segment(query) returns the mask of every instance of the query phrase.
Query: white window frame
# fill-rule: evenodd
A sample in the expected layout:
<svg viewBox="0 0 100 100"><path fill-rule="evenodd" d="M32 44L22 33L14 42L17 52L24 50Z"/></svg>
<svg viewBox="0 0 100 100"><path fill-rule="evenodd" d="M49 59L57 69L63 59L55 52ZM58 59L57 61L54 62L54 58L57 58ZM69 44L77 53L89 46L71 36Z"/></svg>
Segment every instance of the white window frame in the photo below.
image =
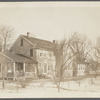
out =
<svg viewBox="0 0 100 100"><path fill-rule="evenodd" d="M31 48L30 51L30 57L33 57L33 52L34 54L33 49L34 48Z"/></svg>
<svg viewBox="0 0 100 100"><path fill-rule="evenodd" d="M48 72L48 64L49 63L45 62L43 64L43 74L47 74ZM47 64L47 73L44 72L44 64Z"/></svg>
<svg viewBox="0 0 100 100"><path fill-rule="evenodd" d="M39 62L38 66L38 70L41 70L42 66L43 66L41 62ZM40 65L39 66L39 64L40 64Z"/></svg>
<svg viewBox="0 0 100 100"><path fill-rule="evenodd" d="M36 68L37 67L33 66L35 71L32 72L35 73L36 73Z"/></svg>
<svg viewBox="0 0 100 100"><path fill-rule="evenodd" d="M43 50L40 49L39 52L39 57L42 57L43 56ZM40 55L41 53L42 55Z"/></svg>
<svg viewBox="0 0 100 100"><path fill-rule="evenodd" d="M51 59L53 56L53 52L50 51L48 54Z"/></svg>
<svg viewBox="0 0 100 100"><path fill-rule="evenodd" d="M42 63L40 62L39 61L40 66L38 65L39 66L37 67L42 67Z"/></svg>

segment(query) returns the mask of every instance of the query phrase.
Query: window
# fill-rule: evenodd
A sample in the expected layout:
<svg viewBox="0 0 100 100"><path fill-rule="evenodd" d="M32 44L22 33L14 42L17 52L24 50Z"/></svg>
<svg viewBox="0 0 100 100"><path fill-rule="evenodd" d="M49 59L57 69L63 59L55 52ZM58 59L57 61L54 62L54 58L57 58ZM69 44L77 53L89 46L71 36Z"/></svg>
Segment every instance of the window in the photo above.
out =
<svg viewBox="0 0 100 100"><path fill-rule="evenodd" d="M84 66L82 66L82 70L84 70Z"/></svg>
<svg viewBox="0 0 100 100"><path fill-rule="evenodd" d="M53 55L52 51L50 54L49 52L49 56L52 57Z"/></svg>
<svg viewBox="0 0 100 100"><path fill-rule="evenodd" d="M41 67L42 65L43 64L39 62L38 65L38 67Z"/></svg>
<svg viewBox="0 0 100 100"><path fill-rule="evenodd" d="M29 63L28 62L25 66L25 71L28 72L36 72L36 69L34 65Z"/></svg>
<svg viewBox="0 0 100 100"><path fill-rule="evenodd" d="M1 63L0 65L0 73L1 71Z"/></svg>
<svg viewBox="0 0 100 100"><path fill-rule="evenodd" d="M38 73L39 75L42 74L43 70L41 69L42 67L42 63L39 62L38 65Z"/></svg>
<svg viewBox="0 0 100 100"><path fill-rule="evenodd" d="M32 72L32 64L28 63L26 63L25 68L25 72Z"/></svg>
<svg viewBox="0 0 100 100"><path fill-rule="evenodd" d="M13 66L12 68L13 64L14 63L8 63L7 66L8 73L12 73L13 71Z"/></svg>
<svg viewBox="0 0 100 100"><path fill-rule="evenodd" d="M47 67L47 63L44 63L44 73L47 73L48 68Z"/></svg>
<svg viewBox="0 0 100 100"><path fill-rule="evenodd" d="M51 64L48 65L48 70L54 71L53 70L53 65Z"/></svg>
<svg viewBox="0 0 100 100"><path fill-rule="evenodd" d="M23 46L23 39L21 39L21 46Z"/></svg>
<svg viewBox="0 0 100 100"><path fill-rule="evenodd" d="M32 66L33 70L32 68L33 72L36 72L36 67L34 66Z"/></svg>
<svg viewBox="0 0 100 100"><path fill-rule="evenodd" d="M33 56L33 49L30 49L30 56Z"/></svg>
<svg viewBox="0 0 100 100"><path fill-rule="evenodd" d="M51 70L51 66L49 64L48 66L48 70Z"/></svg>
<svg viewBox="0 0 100 100"><path fill-rule="evenodd" d="M40 56L43 56L43 53L40 53Z"/></svg>
<svg viewBox="0 0 100 100"><path fill-rule="evenodd" d="M49 56L52 57L52 54L50 52Z"/></svg>

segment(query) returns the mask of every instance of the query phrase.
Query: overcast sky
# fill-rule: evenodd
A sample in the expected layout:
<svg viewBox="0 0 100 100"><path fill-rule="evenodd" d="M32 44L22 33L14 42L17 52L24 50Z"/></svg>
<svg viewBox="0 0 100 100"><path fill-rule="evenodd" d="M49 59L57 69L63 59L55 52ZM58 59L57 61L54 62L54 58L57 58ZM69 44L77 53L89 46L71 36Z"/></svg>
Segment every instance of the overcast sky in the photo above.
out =
<svg viewBox="0 0 100 100"><path fill-rule="evenodd" d="M96 3L90 2L91 3L81 2L82 3L78 2L47 2L49 3L43 2L23 3L19 2L21 3L0 3L0 25L10 25L10 26L15 28L15 37L16 39L19 35L24 34L26 35L27 32L30 32L32 36L33 34L37 37L43 39L49 40L51 41L55 39L58 39L62 37L66 36L68 36L74 32L82 33L83 34L87 34L87 35L89 38L94 40L97 36L100 36L100 2L98 3L94 2Z"/></svg>

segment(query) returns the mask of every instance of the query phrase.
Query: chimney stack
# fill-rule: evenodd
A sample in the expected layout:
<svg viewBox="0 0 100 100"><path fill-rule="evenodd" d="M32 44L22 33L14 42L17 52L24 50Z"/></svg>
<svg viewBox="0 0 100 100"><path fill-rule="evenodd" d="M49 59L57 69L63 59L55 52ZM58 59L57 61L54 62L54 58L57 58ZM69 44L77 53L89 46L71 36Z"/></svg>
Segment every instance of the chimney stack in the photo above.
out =
<svg viewBox="0 0 100 100"><path fill-rule="evenodd" d="M27 37L29 37L30 33L31 32L27 32Z"/></svg>
<svg viewBox="0 0 100 100"><path fill-rule="evenodd" d="M56 42L54 39L53 41L54 45Z"/></svg>

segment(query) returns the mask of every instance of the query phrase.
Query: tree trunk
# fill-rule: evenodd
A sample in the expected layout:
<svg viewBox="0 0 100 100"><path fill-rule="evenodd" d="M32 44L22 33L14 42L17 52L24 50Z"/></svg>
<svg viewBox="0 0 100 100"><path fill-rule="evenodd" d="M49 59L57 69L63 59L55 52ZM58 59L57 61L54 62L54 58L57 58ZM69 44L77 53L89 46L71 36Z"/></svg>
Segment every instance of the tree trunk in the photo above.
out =
<svg viewBox="0 0 100 100"><path fill-rule="evenodd" d="M58 92L60 92L60 87L58 87Z"/></svg>
<svg viewBox="0 0 100 100"><path fill-rule="evenodd" d="M5 88L4 79L3 77L2 82L2 88L4 89Z"/></svg>
<svg viewBox="0 0 100 100"><path fill-rule="evenodd" d="M17 84L17 87L16 85L17 91L18 93L19 89L19 86L18 88L19 82L19 76L17 76L17 82L16 80Z"/></svg>
<svg viewBox="0 0 100 100"><path fill-rule="evenodd" d="M58 82L57 89L58 87L58 92L60 92L60 82Z"/></svg>
<svg viewBox="0 0 100 100"><path fill-rule="evenodd" d="M2 86L3 90L5 88L4 77L4 73L2 69Z"/></svg>

